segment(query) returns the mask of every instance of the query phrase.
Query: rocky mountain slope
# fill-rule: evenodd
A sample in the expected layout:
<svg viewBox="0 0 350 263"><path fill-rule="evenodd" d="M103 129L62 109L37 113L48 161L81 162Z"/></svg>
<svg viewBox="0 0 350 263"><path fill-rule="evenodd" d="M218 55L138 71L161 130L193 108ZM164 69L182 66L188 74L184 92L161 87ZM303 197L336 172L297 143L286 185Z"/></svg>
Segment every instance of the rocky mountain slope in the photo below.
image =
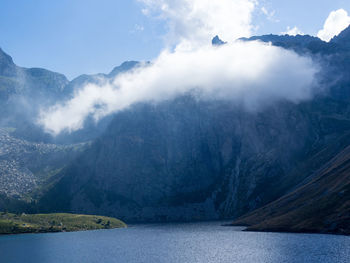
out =
<svg viewBox="0 0 350 263"><path fill-rule="evenodd" d="M315 232L320 233L327 233L350 234L350 146L348 146L331 160L325 164L317 171L313 174L298 188L270 204L236 220L233 224L240 225L248 225L248 230L271 231Z"/></svg>
<svg viewBox="0 0 350 263"><path fill-rule="evenodd" d="M37 187L43 184L53 176L56 174L84 148L84 144L78 145L62 146L58 145L30 142L13 137L7 129L0 128L0 193L9 197L22 199L29 196Z"/></svg>
<svg viewBox="0 0 350 263"><path fill-rule="evenodd" d="M109 74L88 75L80 76L72 81L68 81L64 75L39 68L25 68L17 66L9 55L0 49L0 104L1 108L0 115L0 210L11 209L17 212L23 209L27 211L26 205L23 200L31 202L44 190L47 185L53 184L59 177L55 177L60 170L74 160L78 153L82 151L89 141L100 135L110 121L110 118L106 118L97 125L91 121L83 130L69 136L65 135L54 137L46 133L36 125L37 114L41 107L46 107L67 98L72 95L73 91L88 83L94 82L101 78L112 78L121 72L126 71L136 66L138 62L127 62L116 68Z"/></svg>

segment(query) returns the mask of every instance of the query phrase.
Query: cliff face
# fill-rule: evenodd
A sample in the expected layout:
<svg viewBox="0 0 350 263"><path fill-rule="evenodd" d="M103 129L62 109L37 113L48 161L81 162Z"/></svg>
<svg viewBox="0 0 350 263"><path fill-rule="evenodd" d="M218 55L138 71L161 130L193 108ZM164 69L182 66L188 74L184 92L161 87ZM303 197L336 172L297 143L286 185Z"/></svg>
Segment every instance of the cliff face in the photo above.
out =
<svg viewBox="0 0 350 263"><path fill-rule="evenodd" d="M350 129L350 122L348 118L340 119L333 101L322 100L298 105L283 103L271 107L262 113L247 113L227 102L199 102L189 96L155 106L141 105L117 115L103 136L96 141L89 150L81 156L62 173L63 178L41 201L43 206L54 211L69 211L112 215L130 221L161 221L229 218L236 217L262 206L278 198L299 184L338 150L328 151L320 158L312 159L325 145L332 144L340 132Z"/></svg>
<svg viewBox="0 0 350 263"><path fill-rule="evenodd" d="M226 101L198 101L190 95L155 105L137 105L115 116L103 135L85 152L75 161L60 173L61 180L40 200L41 208L50 211L71 211L83 213L95 213L115 216L130 221L160 221L229 218L237 217L273 201L295 188L300 184L326 161L331 159L341 148L326 152L318 159L314 157L326 146L335 142L337 138L350 128L346 91L348 86L345 77L341 86L337 86L331 91L338 90L330 96L319 97L310 102L297 105L284 102L271 106L260 113L247 113L238 106ZM335 43L329 44L308 36L303 37L275 36L270 35L247 40L258 40L265 41L305 54L319 56L326 55L322 61L326 64L338 65L339 52L346 52ZM323 80L331 84L334 68L328 67ZM334 94L342 94L342 101Z"/></svg>
<svg viewBox="0 0 350 263"><path fill-rule="evenodd" d="M190 95L155 105L137 105L116 115L104 134L83 154L59 175L63 177L40 201L42 209L49 211L72 211L82 213L95 213L116 216L128 221L162 221L231 218L237 217L267 204L296 189L326 162L330 160L346 146L347 138L343 144L337 143L339 138L350 130L349 105L349 83L345 73L342 77L333 73L350 68L347 62L347 51L337 43L326 43L313 37L264 36L244 41L258 40L266 41L313 57L326 66L322 72L322 83L329 88L326 94L318 96L311 101L296 105L291 103L283 102L273 105L258 113L250 113L227 101L199 101Z"/></svg>

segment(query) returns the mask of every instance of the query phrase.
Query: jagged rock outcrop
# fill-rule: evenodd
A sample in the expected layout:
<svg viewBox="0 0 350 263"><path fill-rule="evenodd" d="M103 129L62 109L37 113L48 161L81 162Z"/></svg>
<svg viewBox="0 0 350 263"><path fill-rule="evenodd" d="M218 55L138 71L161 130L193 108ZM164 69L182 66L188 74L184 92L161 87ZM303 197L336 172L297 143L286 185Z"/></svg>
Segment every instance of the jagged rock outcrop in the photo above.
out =
<svg viewBox="0 0 350 263"><path fill-rule="evenodd" d="M0 75L9 77L14 76L15 76L17 72L17 68L13 61L11 57L7 54L0 48Z"/></svg>
<svg viewBox="0 0 350 263"><path fill-rule="evenodd" d="M218 37L220 36L215 36L212 40L212 45L216 46L220 46L225 44L227 43L223 41Z"/></svg>

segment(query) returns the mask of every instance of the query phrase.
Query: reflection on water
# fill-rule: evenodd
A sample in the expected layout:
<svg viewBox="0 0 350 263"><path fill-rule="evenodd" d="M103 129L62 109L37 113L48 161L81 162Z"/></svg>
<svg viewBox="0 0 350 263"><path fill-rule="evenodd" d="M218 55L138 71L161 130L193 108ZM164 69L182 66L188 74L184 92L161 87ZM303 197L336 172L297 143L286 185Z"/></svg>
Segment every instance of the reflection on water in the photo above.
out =
<svg viewBox="0 0 350 263"><path fill-rule="evenodd" d="M305 262L320 262L325 263L350 262L350 237L329 235L242 232L241 228L221 227L222 222L212 222L208 223L169 224L147 225L138 225L123 229L68 233L17 235L9 236L0 236L0 263L27 263L75 262L80 263L101 262L141 262L150 263L165 262L169 263L200 262L250 262L254 263L263 262L273 263L292 262L298 263Z"/></svg>

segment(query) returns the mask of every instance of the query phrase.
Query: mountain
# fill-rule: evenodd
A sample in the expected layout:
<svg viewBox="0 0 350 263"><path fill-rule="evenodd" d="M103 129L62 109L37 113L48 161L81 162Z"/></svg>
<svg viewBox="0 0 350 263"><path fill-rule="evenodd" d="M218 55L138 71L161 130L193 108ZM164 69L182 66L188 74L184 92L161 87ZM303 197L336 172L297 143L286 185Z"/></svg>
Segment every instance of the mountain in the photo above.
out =
<svg viewBox="0 0 350 263"><path fill-rule="evenodd" d="M67 164L74 159L77 154L83 150L84 144L64 146L51 144L37 143L27 141L13 137L8 129L0 128L0 195L4 195L8 197L20 199L31 199L30 195L32 195L37 188L52 180L57 173Z"/></svg>
<svg viewBox="0 0 350 263"><path fill-rule="evenodd" d="M347 56L346 51L337 44L324 42L317 38L308 36L280 36L268 35L246 39L241 41L264 41L311 57L323 66L320 82L329 88L328 92L317 96L312 101L296 104L283 101L267 108L259 113L247 113L239 107L224 101L199 101L190 94L155 105L139 104L128 110L116 114L104 133L79 158L60 173L61 180L50 189L40 200L41 210L53 212L72 211L82 213L93 213L115 216L127 221L181 221L236 218L260 208L276 200L298 188L323 165L344 149L350 142L339 145L339 138L350 131L349 101L350 97L347 74L332 74L336 72L347 72L350 68L347 62L339 63L341 56Z"/></svg>
<svg viewBox="0 0 350 263"><path fill-rule="evenodd" d="M73 90L77 88L79 88L85 85L86 84L91 83L98 84L102 80L111 79L115 78L118 74L128 71L138 66L140 62L134 61L127 61L116 67L108 74L105 74L101 73L93 75L88 75L84 74L77 77L67 84L67 89L69 90Z"/></svg>
<svg viewBox="0 0 350 263"><path fill-rule="evenodd" d="M334 51L334 47L328 43L321 40L319 38L307 35L299 35L295 36L285 35L275 35L269 34L271 35L255 36L248 38L242 38L239 40L246 41L260 41L264 42L271 43L275 46L281 47L287 49L291 49L297 53L302 54L308 53L315 54L322 53L323 55L331 53Z"/></svg>
<svg viewBox="0 0 350 263"><path fill-rule="evenodd" d="M348 73L350 69L350 56L345 36L327 43L312 36L283 36L267 35L240 40L269 42L273 45L292 50L303 56L309 56L322 67L319 77L319 93L311 100L297 104L281 101L267 107L260 112L250 113L233 103L218 100L200 101L191 93L157 104L146 104L140 103L109 117L94 133L89 124L84 130L72 135L69 140L63 135L62 141L69 143L91 140L74 158L64 162L52 178L31 194L35 209L44 212L69 212L106 215L120 218L128 222L184 221L240 218L237 222L252 225L251 229L282 229L286 231L310 231L347 233L343 222L347 219L348 207L347 180L346 172L350 140L350 78ZM62 92L67 93L88 83L96 83L101 78L111 79L120 73L137 67L138 62L127 62L116 68L109 74L83 75L65 85ZM314 218L308 217L302 208L307 198L306 210L318 207L324 208L317 213L313 210ZM22 203L0 198L0 205L23 207ZM212 44L221 43L218 36ZM299 230L292 228L300 223ZM284 228L278 224L280 218ZM312 224L320 227L312 229ZM286 221L291 215L293 220ZM340 36L347 34L345 30ZM340 193L339 198L333 197Z"/></svg>
<svg viewBox="0 0 350 263"><path fill-rule="evenodd" d="M7 54L0 48L0 75L6 77L4 76L8 77L15 76L17 72L17 68L15 64L13 62L12 58Z"/></svg>
<svg viewBox="0 0 350 263"><path fill-rule="evenodd" d="M222 41L219 37L218 35L216 36L212 39L212 45L214 46L218 46L226 44L226 42Z"/></svg>
<svg viewBox="0 0 350 263"><path fill-rule="evenodd" d="M346 73L350 67L350 42L348 37L350 30L350 26L328 43L323 41L318 38L307 35L299 35L295 36L285 35L272 35L254 36L250 38L242 38L241 41L260 41L273 44L272 45L291 50L301 55L310 57L321 66L321 70L319 76L322 80L320 81L321 85L327 87L327 92L329 96L338 100L343 100L350 97L350 92L349 86L350 80L350 75Z"/></svg>
<svg viewBox="0 0 350 263"><path fill-rule="evenodd" d="M350 234L350 227L349 223L350 217L350 147L349 145L331 160L327 162L317 171L308 178L301 186L274 202L236 220L233 224L240 225L248 225L248 230L271 231L315 232L318 233L323 233Z"/></svg>
<svg viewBox="0 0 350 263"><path fill-rule="evenodd" d="M110 121L110 117L103 119L96 125L95 120L88 120L85 124L84 129L71 134L64 133L57 137L53 137L45 132L35 124L37 120L38 112L42 109L63 101L71 97L75 91L90 83L96 84L104 80L110 81L120 73L128 71L137 66L140 62L132 61L128 61L115 68L108 74L81 75L69 82L64 75L40 68L26 68L20 67L15 64L10 56L0 49L0 103L2 107L0 114L0 127L6 128L10 127L16 130L11 134L20 139L40 143L40 142L65 144L85 142L97 138L106 128Z"/></svg>
<svg viewBox="0 0 350 263"><path fill-rule="evenodd" d="M1 49L0 50L0 98L6 99L10 99L9 94L21 96L27 95L32 99L37 97L48 96L47 100L54 96L61 94L68 81L64 75L46 70L47 69L33 68L28 69L20 67L14 64L12 58Z"/></svg>
<svg viewBox="0 0 350 263"><path fill-rule="evenodd" d="M47 141L48 135L43 132L33 124L40 108L46 106L50 105L55 102L65 98L65 88L69 81L64 75L39 68L25 68L15 65L11 57L0 49L0 102L2 109L0 112L0 127L5 128L14 128L21 139L31 140L38 142Z"/></svg>
<svg viewBox="0 0 350 263"><path fill-rule="evenodd" d="M83 130L73 134L54 137L42 130L42 128L36 125L36 120L39 110L69 98L76 89L80 88L85 84L95 82L96 76L83 75L72 81L68 81L64 75L40 68L25 68L17 66L9 55L0 49L0 104L1 108L0 115L0 210L11 209L15 212L28 211L32 212L36 210L31 204L41 192L45 190L46 186L52 184L58 179L57 174L67 165L72 162L90 141L97 137L103 132L110 121L109 117L96 124L92 120ZM98 74L98 76L111 79L118 74L136 66L137 62L127 62L113 70L110 74Z"/></svg>
<svg viewBox="0 0 350 263"><path fill-rule="evenodd" d="M116 67L107 75L107 77L112 78L116 77L117 75L121 73L126 72L133 69L139 65L140 63L141 62L133 61L127 61Z"/></svg>
<svg viewBox="0 0 350 263"><path fill-rule="evenodd" d="M349 43L350 45L350 27L348 27L337 36L334 37L331 41L331 43L335 43L343 46L349 49L350 48Z"/></svg>
<svg viewBox="0 0 350 263"><path fill-rule="evenodd" d="M322 150L324 145L333 144L339 135L350 129L350 117L340 118L338 114L342 114L331 101L318 101L318 103L306 103L296 107L292 104L283 103L256 115L244 113L229 103L200 103L189 96L155 106L141 105L129 111L116 115L105 133L83 154L77 160L61 173L62 179L41 201L48 210L52 207L58 211L68 211L96 213L116 216L128 221L157 221L202 220L237 217L264 205L280 197L302 182L325 161L333 157L334 152L326 151L322 158L312 158ZM344 111L349 111L348 107L344 105ZM311 164L304 165L309 158Z"/></svg>

